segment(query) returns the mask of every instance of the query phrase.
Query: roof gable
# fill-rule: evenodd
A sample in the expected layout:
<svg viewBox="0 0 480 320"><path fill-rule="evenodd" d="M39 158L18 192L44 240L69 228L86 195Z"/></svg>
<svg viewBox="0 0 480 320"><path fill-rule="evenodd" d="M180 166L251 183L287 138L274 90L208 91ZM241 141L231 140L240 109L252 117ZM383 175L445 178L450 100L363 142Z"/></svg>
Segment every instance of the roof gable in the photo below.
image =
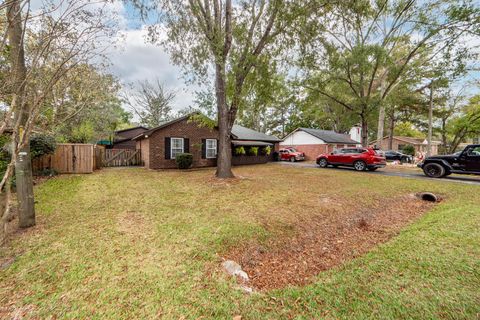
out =
<svg viewBox="0 0 480 320"><path fill-rule="evenodd" d="M327 143L351 144L355 144L354 145L358 144L358 142L350 138L350 136L345 134L338 133L334 131L329 130L325 130L306 128L298 128L298 129L294 131L300 130L306 132L311 135L317 138L322 140Z"/></svg>

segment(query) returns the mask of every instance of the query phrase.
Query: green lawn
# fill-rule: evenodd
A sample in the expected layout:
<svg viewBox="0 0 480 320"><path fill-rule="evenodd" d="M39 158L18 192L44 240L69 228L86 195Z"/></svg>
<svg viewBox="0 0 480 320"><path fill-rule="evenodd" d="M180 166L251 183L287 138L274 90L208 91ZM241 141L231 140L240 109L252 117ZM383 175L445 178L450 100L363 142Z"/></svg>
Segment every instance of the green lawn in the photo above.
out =
<svg viewBox="0 0 480 320"><path fill-rule="evenodd" d="M0 260L17 257L12 265L0 271L0 318L10 318L16 315L28 318L85 318L130 319L135 318L198 319L230 319L239 314L245 319L315 318L376 319L416 318L421 319L480 319L480 187L444 182L369 175L348 171L293 168L272 164L237 168L235 172L240 178L230 183L212 179L213 169L184 172L173 171L157 172L140 169L119 169L105 170L89 175L67 175L50 180L36 188L38 225L33 229L14 235L8 246L0 249ZM318 196L345 197L345 207L379 205L384 196L428 190L441 194L445 200L407 227L396 237L359 258L318 275L313 283L303 287L291 287L247 295L236 289L235 282L220 270L221 255L230 248L253 239L259 242L283 234L296 219L307 218L319 205Z"/></svg>

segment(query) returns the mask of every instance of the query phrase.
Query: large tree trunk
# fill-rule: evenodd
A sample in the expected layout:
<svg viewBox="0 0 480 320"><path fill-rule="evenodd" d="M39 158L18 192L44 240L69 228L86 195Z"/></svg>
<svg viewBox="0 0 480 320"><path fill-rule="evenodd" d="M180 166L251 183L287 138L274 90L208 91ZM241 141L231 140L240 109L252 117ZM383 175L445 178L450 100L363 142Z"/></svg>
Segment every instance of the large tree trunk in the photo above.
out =
<svg viewBox="0 0 480 320"><path fill-rule="evenodd" d="M233 124L230 116L229 109L227 105L225 87L225 67L217 63L216 66L216 83L215 81L218 116L219 140L217 159L217 165L216 176L219 178L230 178L234 177L231 167L231 160L232 156L230 135Z"/></svg>
<svg viewBox="0 0 480 320"><path fill-rule="evenodd" d="M26 125L29 117L29 113L28 106L25 95L26 87L26 77L27 71L25 61L23 34L23 26L21 14L21 5L19 0L12 0L7 10L8 30L8 38L10 46L10 61L12 68L12 91L15 101L15 117L14 121L22 128ZM35 225L34 195L33 192L33 181L29 143L29 133L25 134L24 130L20 129L14 142L20 143L19 153L15 165L17 196L19 207L18 213L19 219L19 226L23 228L29 227Z"/></svg>
<svg viewBox="0 0 480 320"><path fill-rule="evenodd" d="M361 118L362 136L362 140L361 142L364 147L368 147L368 123L366 117L362 113Z"/></svg>
<svg viewBox="0 0 480 320"><path fill-rule="evenodd" d="M377 134L377 145L379 145L381 147L384 136L385 116L385 107L382 102L379 111L378 123Z"/></svg>

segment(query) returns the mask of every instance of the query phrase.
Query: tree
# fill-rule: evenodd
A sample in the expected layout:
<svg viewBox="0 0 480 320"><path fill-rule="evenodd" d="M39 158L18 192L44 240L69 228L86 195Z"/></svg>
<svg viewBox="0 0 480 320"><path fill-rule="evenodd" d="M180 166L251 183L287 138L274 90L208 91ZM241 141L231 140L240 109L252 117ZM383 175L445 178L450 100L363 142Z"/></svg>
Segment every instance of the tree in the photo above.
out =
<svg viewBox="0 0 480 320"><path fill-rule="evenodd" d="M13 131L11 147L12 156L0 183L0 191L5 197L5 205L0 227L0 232L4 231L5 222L10 218L10 181L15 168L16 173L19 223L19 227L27 227L35 224L35 216L29 146L29 139L43 104L52 93L53 86L66 74L79 63L100 57L106 47L101 44L108 46L114 24L105 11L105 7L100 3L94 6L88 0L66 1L57 6L47 5L36 11L35 15L31 14L28 0L12 0L0 5L0 11L6 13L6 19L0 19L0 30L6 31L1 33L0 44L0 52L6 52L8 63L2 65L7 81L0 83L0 103L6 105L7 109L0 127L0 135L8 127ZM48 74L43 72L46 66L51 66L51 60L58 61ZM11 114L15 115L12 122Z"/></svg>
<svg viewBox="0 0 480 320"><path fill-rule="evenodd" d="M52 86L52 92L44 101L36 121L36 129L54 136L59 141L78 143L90 143L109 138L117 128L129 122L130 114L121 108L120 91L121 86L115 78L109 74L104 72L102 67L80 62ZM48 74L55 64L44 67L44 72Z"/></svg>
<svg viewBox="0 0 480 320"><path fill-rule="evenodd" d="M470 99L469 103L462 108L462 112L455 117L448 125L449 129L449 133L452 137L449 150L449 154L455 152L458 147L460 143L464 142L468 138L472 138L477 137L480 133L480 95L476 95Z"/></svg>
<svg viewBox="0 0 480 320"><path fill-rule="evenodd" d="M217 119L219 131L219 145L216 176L220 178L229 178L234 176L231 170L231 148L230 135L240 105L245 93L244 86L253 69L260 63L265 52L272 56L278 54L280 46L275 48L271 47L279 37L287 33L294 22L307 13L320 8L311 5L316 1L248 0L241 0L234 3L230 0L192 0L186 1L161 0L147 2L158 6L162 22L150 28L151 41L163 43L172 54L174 63L182 65L195 78L205 78L213 70L215 82L215 95L217 107ZM166 26L167 38L164 42L159 39L161 26ZM133 2L145 9L140 0Z"/></svg>
<svg viewBox="0 0 480 320"><path fill-rule="evenodd" d="M467 35L478 35L480 8L472 1L433 0L425 1L406 0L388 1L351 0L339 2L323 19L311 19L306 29L314 31L305 33L300 64L306 71L304 86L311 91L316 91L342 106L349 112L359 118L363 129L362 143L367 146L369 126L373 119L378 119L378 136L383 136L385 108L384 99L402 82L411 79L422 79L419 75L425 71L424 67L440 56L447 57L451 65L462 65L470 55L466 44L461 45L458 40Z"/></svg>
<svg viewBox="0 0 480 320"><path fill-rule="evenodd" d="M135 113L140 119L141 124L151 128L158 126L171 118L171 102L175 99L176 93L172 91L168 91L158 78L157 78L153 84L147 81L139 81L136 86L136 90L133 94L127 93L124 94L124 101Z"/></svg>

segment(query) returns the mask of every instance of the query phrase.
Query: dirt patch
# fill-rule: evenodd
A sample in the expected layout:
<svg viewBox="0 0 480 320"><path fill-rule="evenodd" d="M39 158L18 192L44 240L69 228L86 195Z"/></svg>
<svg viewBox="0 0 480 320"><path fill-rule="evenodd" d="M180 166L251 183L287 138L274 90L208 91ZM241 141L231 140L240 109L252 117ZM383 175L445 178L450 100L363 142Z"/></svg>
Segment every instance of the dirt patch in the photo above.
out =
<svg viewBox="0 0 480 320"><path fill-rule="evenodd" d="M118 217L117 226L117 231L123 234L131 236L145 235L146 229L147 229L146 225L147 225L145 220L142 214L132 211L130 211L123 214Z"/></svg>
<svg viewBox="0 0 480 320"><path fill-rule="evenodd" d="M385 242L394 236L404 226L431 208L435 204L417 199L409 194L401 197L380 201L374 206L357 210L350 208L343 210L324 210L320 213L296 221L293 227L293 234L275 237L263 246L254 243L244 244L235 248L224 256L238 262L250 277L250 284L257 289L264 290L280 288L290 285L304 285L312 281L314 276L320 272L341 264L367 252L379 244ZM327 200L337 203L337 201Z"/></svg>

